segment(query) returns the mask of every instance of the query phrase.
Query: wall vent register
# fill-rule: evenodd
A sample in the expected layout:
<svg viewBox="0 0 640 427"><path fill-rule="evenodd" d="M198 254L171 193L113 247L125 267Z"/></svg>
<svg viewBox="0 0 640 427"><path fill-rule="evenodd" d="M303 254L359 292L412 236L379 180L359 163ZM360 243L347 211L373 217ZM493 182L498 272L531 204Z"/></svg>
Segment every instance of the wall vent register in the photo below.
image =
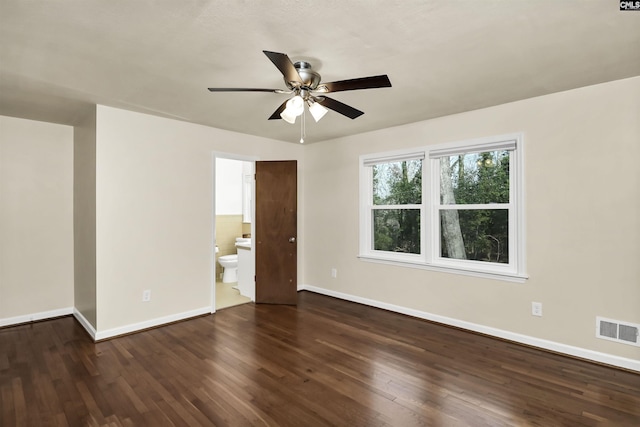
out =
<svg viewBox="0 0 640 427"><path fill-rule="evenodd" d="M640 325L601 317L596 317L596 337L599 338L618 342L633 345L640 347Z"/></svg>

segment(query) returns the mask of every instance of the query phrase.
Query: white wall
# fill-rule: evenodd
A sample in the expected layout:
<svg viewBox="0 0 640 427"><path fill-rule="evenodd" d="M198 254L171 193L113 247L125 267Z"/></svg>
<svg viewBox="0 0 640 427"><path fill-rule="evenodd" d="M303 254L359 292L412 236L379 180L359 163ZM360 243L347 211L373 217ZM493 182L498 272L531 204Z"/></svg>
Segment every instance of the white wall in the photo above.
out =
<svg viewBox="0 0 640 427"><path fill-rule="evenodd" d="M326 292L375 301L485 327L556 343L633 360L640 361L640 348L595 338L595 319L597 315L640 324L640 77L540 97L470 112L306 146L305 201L304 284ZM523 131L525 140L527 255L529 280L522 284L364 262L358 259L358 158L361 154L504 134ZM542 301L544 317L531 316L531 301ZM331 278L332 267L338 268L338 278Z"/></svg>
<svg viewBox="0 0 640 427"><path fill-rule="evenodd" d="M215 199L216 215L242 215L242 210L243 202L242 198L243 194L243 161L221 158L217 158L215 167L216 183Z"/></svg>
<svg viewBox="0 0 640 427"><path fill-rule="evenodd" d="M98 335L125 332L128 328L144 326L159 320L170 320L177 316L204 312L210 309L213 249L213 151L268 159L297 159L301 169L303 148L296 144L270 140L187 123L101 106L97 107L97 163L96 194ZM299 185L299 228L302 229L304 190ZM144 289L152 290L152 301L143 303L141 297Z"/></svg>
<svg viewBox="0 0 640 427"><path fill-rule="evenodd" d="M73 255L73 127L0 116L0 326L32 320L44 316L66 313L73 307L73 284L74 278Z"/></svg>

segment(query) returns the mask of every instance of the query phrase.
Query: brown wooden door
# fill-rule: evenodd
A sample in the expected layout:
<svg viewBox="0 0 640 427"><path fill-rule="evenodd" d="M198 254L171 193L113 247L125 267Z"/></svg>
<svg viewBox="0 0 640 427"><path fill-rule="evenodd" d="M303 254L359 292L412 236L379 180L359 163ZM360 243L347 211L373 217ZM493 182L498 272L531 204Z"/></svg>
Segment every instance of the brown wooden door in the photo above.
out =
<svg viewBox="0 0 640 427"><path fill-rule="evenodd" d="M255 245L256 303L285 304L297 305L297 161L257 161L256 165L255 210L255 235L253 239Z"/></svg>

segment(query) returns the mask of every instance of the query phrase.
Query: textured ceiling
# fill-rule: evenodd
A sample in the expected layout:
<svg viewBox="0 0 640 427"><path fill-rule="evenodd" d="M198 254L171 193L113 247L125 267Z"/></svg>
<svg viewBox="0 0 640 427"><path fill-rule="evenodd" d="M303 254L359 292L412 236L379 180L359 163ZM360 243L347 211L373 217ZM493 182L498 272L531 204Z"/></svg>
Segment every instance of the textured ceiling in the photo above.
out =
<svg viewBox="0 0 640 427"><path fill-rule="evenodd" d="M307 143L389 127L608 81L640 75L640 12L619 11L618 0L323 0L236 0L196 1L0 0L0 114L73 125L88 104L99 104L167 117L290 142L298 142L300 126L266 118L286 99L286 95L267 93L209 93L207 87L240 87L285 88L282 76L261 50L287 53L292 60L308 60L327 82L387 73L394 87L334 93L331 97L366 112L354 121L331 111L317 124L307 119Z"/></svg>

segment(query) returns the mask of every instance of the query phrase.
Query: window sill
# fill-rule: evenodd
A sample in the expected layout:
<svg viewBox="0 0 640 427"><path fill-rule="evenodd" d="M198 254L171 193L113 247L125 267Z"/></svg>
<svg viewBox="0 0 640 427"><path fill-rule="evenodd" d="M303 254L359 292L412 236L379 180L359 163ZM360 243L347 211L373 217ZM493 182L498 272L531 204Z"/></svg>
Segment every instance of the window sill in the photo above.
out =
<svg viewBox="0 0 640 427"><path fill-rule="evenodd" d="M455 268L430 264L426 264L422 262L413 262L393 260L362 255L357 258L363 261L397 266L402 267L411 268L455 274L483 278L519 283L525 283L528 278L529 277L526 275L500 272L493 272Z"/></svg>

